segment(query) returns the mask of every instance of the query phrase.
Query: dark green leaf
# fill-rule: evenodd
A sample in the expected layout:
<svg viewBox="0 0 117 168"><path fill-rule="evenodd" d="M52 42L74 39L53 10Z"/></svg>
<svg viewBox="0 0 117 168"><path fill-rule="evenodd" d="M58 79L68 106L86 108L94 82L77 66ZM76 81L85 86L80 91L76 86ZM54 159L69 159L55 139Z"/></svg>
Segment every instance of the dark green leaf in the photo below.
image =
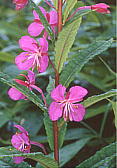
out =
<svg viewBox="0 0 117 168"><path fill-rule="evenodd" d="M101 167L106 168L114 168L116 163L115 157L116 149L116 143L113 143L103 148L94 155L88 159L86 160L76 167L77 168L90 168L88 167L93 168L103 168ZM114 166L110 164L113 159L113 162Z"/></svg>
<svg viewBox="0 0 117 168"><path fill-rule="evenodd" d="M22 153L18 151L11 147L1 147L0 150L0 158L11 157L21 157L19 156L32 159L40 163L43 167L48 168L58 168L58 166L56 162L57 161L55 161L52 159L39 152L33 153Z"/></svg>
<svg viewBox="0 0 117 168"><path fill-rule="evenodd" d="M76 20L72 23L67 26L65 26L61 32L59 34L58 39L55 45L55 64L56 68L58 71L60 73L65 62L68 56L68 54L70 50L70 49L72 46L75 39L76 34L78 29L79 29L81 22L81 18L80 18Z"/></svg>
<svg viewBox="0 0 117 168"><path fill-rule="evenodd" d="M29 163L23 162L19 164L14 164L13 160L10 158L4 158L0 159L0 168L33 168L31 167L33 166L29 165L27 164Z"/></svg>
<svg viewBox="0 0 117 168"><path fill-rule="evenodd" d="M63 24L64 24L66 20L69 15L69 14L74 7L77 2L77 0L67 0L66 3L66 4L63 14L64 18L63 16Z"/></svg>
<svg viewBox="0 0 117 168"><path fill-rule="evenodd" d="M98 95L92 96L88 98L84 101L83 100L83 105L86 107L88 107L100 101L109 97L114 96L116 95L117 91L116 89L113 89L105 93Z"/></svg>
<svg viewBox="0 0 117 168"><path fill-rule="evenodd" d="M81 139L90 137L94 136L88 129L82 128L74 128L72 129L68 129L66 133L65 140L71 140L80 139L83 138Z"/></svg>
<svg viewBox="0 0 117 168"><path fill-rule="evenodd" d="M60 151L60 166L62 166L75 156L88 142L90 139L91 138L84 138L80 140L75 142L75 143L70 144L63 147Z"/></svg>
<svg viewBox="0 0 117 168"><path fill-rule="evenodd" d="M81 50L78 54L74 55L73 59L69 61L69 62L64 68L62 73L60 77L60 83L68 87L70 83L74 78L75 76L76 71L77 73L80 72L83 67L88 61L92 59L97 55L98 55L109 48L112 43L112 39L111 39L107 41L101 41L95 42L90 45L89 46L88 48Z"/></svg>

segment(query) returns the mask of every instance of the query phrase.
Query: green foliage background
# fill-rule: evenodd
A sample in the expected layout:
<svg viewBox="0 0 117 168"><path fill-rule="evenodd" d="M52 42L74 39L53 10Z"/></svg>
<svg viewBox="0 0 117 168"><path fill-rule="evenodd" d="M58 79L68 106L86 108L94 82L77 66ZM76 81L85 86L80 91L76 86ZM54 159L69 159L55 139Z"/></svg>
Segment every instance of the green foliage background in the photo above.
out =
<svg viewBox="0 0 117 168"><path fill-rule="evenodd" d="M83 103L87 107L87 113L84 120L79 123L69 123L64 143L60 151L60 163L62 167L71 168L76 166L83 161L93 155L104 146L108 145L115 141L115 124L117 121L115 117L116 116L115 107L115 98L109 95L113 92L109 90L115 89L115 79L116 75L115 70L115 49L116 45L115 36L115 8L112 4L111 9L111 14L107 15L104 15L92 12L83 17L83 21L76 37L74 43L66 60L65 68L70 65L71 67L75 65L74 73L70 78L74 77L71 83L66 82L66 86L81 85L89 90L88 96L92 96L102 94L106 91L108 96L104 97L106 99L94 104L90 107L85 103L88 103L88 99ZM43 120L44 116L42 110L43 107L39 108L40 95L38 95L38 99L35 104L35 100L29 99L33 102L23 100L15 102L8 97L7 93L9 86L1 82L0 83L0 147L11 145L10 139L15 131L13 124L15 123L23 125L29 133L32 140L39 141L40 143L44 143L48 150L49 156L52 156L45 130ZM1 1L0 4L0 71L9 75L13 79L22 71L19 71L14 63L14 58L22 51L19 49L18 42L19 38L24 35L28 35L27 30L27 26L32 22L33 18L30 7L26 8L22 11L15 11L10 1L9 2ZM99 167L103 166L105 168L114 168L115 164L115 151L113 145L108 147L106 152L102 151L102 157L98 160L100 153L94 156L96 161L89 162L94 159L87 160L77 167L80 168L88 163L90 168ZM54 81L54 74L50 65L46 72L42 74L37 74L36 84L43 89L49 103L50 99L49 93L52 89ZM0 168L9 167L13 165L12 159L8 158L2 158L0 161ZM22 163L22 165L18 165L15 167L31 167L28 165L36 166L36 168L41 168L39 163L27 161L29 163ZM104 49L95 55L91 53L95 51L99 44L103 45L107 45L108 50ZM66 69L64 69L60 79L63 84L68 74ZM51 59L54 60L54 55L52 49L53 45L50 41L49 54L51 55ZM83 56L85 62L82 66L71 60L77 60L82 62L81 56ZM43 6L48 9L48 6L42 2ZM93 51L90 50L90 46L95 48ZM93 97L89 102L96 101ZM88 51L90 54L90 58L87 58ZM36 149L33 147L32 152ZM63 129L67 129L65 125ZM110 152L110 156L106 154ZM61 124L63 121L60 121L60 126ZM112 164L110 166L110 160ZM92 3L88 1L89 4ZM47 123L47 118L45 118Z"/></svg>

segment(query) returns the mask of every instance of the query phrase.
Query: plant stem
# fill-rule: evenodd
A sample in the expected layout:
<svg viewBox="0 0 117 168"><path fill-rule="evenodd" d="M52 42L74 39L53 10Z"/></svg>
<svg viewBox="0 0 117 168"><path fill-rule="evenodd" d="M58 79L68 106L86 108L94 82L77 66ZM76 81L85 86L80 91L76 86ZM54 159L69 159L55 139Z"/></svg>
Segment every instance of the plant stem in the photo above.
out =
<svg viewBox="0 0 117 168"><path fill-rule="evenodd" d="M58 125L57 121L53 121L53 126L54 140L54 158L58 163L59 165L59 153L58 138L58 133L59 135L58 129ZM62 29L62 0L58 0L58 34ZM59 83L59 72L55 70L55 88Z"/></svg>

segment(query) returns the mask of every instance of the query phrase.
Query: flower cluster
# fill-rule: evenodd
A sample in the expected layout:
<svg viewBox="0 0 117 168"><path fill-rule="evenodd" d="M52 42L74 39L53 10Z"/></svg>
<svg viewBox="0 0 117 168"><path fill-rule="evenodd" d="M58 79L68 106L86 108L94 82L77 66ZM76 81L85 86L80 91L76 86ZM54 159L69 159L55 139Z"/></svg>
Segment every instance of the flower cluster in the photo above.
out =
<svg viewBox="0 0 117 168"><path fill-rule="evenodd" d="M48 35L44 26L42 23L38 14L35 10L33 10L34 20L28 27L28 31L29 35L21 37L19 41L19 45L20 47L23 51L15 58L15 62L18 68L18 69L27 71L27 75L21 74L19 75L25 78L25 80L15 79L14 78L15 82L26 87L30 90L35 89L40 93L42 97L46 107L47 107L46 100L42 90L38 87L35 84L35 78L36 76L34 72L34 71L36 67L37 72L40 73L45 72L48 66L49 61L48 52L48 41L50 38ZM85 109L83 105L77 102L81 102L88 92L87 89L84 88L80 86L74 86L69 89L69 91L66 91L66 88L60 84L59 85L55 87L51 93L51 97L53 101L50 105L48 109L50 118L52 121L56 121L60 118L63 117L65 121L74 121L78 122L82 120L85 114ZM19 125L15 125L15 127L19 129L21 133L15 133L17 134L13 135L12 140L11 139L12 144L16 149L25 153L30 153L31 145L31 144L36 145L42 148L44 153L46 154L46 152L42 144L35 142L30 141L28 134L28 133L24 128ZM55 9L48 12L43 8L39 6L39 8L48 22L54 34L56 34L56 29L58 22L57 12ZM88 9L93 10L99 13L106 14L110 13L109 9L108 11L109 6L103 3L99 3L99 4L88 6L81 7L77 9L76 10L67 20L68 20L74 16L77 11ZM28 98L15 88L9 88L8 93L9 97L14 100L26 99ZM19 10L23 8L28 4L28 0L13 0L13 2L16 6L16 10ZM23 161L25 157L15 157L14 159L15 163L19 163Z"/></svg>

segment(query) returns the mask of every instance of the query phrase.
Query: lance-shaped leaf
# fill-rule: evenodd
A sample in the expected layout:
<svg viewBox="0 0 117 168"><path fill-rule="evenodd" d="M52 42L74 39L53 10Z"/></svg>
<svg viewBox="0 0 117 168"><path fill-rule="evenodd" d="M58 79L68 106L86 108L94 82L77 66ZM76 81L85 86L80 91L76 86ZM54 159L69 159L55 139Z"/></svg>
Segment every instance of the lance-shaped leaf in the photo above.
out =
<svg viewBox="0 0 117 168"><path fill-rule="evenodd" d="M80 72L83 67L88 61L92 59L97 55L98 55L109 48L111 46L113 39L111 39L107 41L101 41L95 42L90 45L89 46L89 47L78 52L78 54L75 54L69 62L64 68L62 73L60 77L60 83L67 87L68 87L71 81L73 81L76 73Z"/></svg>
<svg viewBox="0 0 117 168"><path fill-rule="evenodd" d="M39 15L39 17L44 27L48 33L52 40L54 40L54 34L48 22L43 14L38 6L31 0L30 0L32 5L34 9Z"/></svg>
<svg viewBox="0 0 117 168"><path fill-rule="evenodd" d="M44 106L43 102L39 98L35 93L31 91L26 87L18 84L13 80L12 79L11 77L4 73L0 72L0 81L8 85L17 89L18 90L28 98L28 99L41 108L41 110L45 111L46 109Z"/></svg>
<svg viewBox="0 0 117 168"><path fill-rule="evenodd" d="M76 167L77 168L101 168L101 167L106 168L114 168L116 165L116 155L115 157L116 149L116 143L113 143L103 148L94 155L88 159L86 160Z"/></svg>
<svg viewBox="0 0 117 168"><path fill-rule="evenodd" d="M53 3L55 8L57 9L58 5L58 0L52 0Z"/></svg>
<svg viewBox="0 0 117 168"><path fill-rule="evenodd" d="M63 17L63 24L64 24L66 20L69 15L69 14L74 7L77 2L77 0L67 0L66 2L66 6L64 10Z"/></svg>
<svg viewBox="0 0 117 168"><path fill-rule="evenodd" d="M91 10L89 9L83 9L85 10L80 10L72 17L73 16L68 17L68 22L67 20L66 24L69 24L73 22L79 18L91 12Z"/></svg>
<svg viewBox="0 0 117 168"><path fill-rule="evenodd" d="M58 166L57 162L53 160L54 159L47 157L49 156L46 156L43 154L39 152L33 153L23 153L18 151L11 147L1 147L0 150L0 158L11 157L23 157L32 159L40 163L43 167L48 168L58 168Z"/></svg>
<svg viewBox="0 0 117 168"><path fill-rule="evenodd" d="M81 22L81 18L80 18L76 20L70 24L64 27L62 31L59 34L58 39L55 45L55 64L56 68L59 72L60 73L65 62L68 56L68 54L70 50L70 49L72 46L75 39L75 37L77 33L77 31L80 26Z"/></svg>
<svg viewBox="0 0 117 168"><path fill-rule="evenodd" d="M5 158L7 157L0 159L0 168L32 168L32 166L25 162L23 162L19 164L14 164L13 159L9 157Z"/></svg>
<svg viewBox="0 0 117 168"><path fill-rule="evenodd" d="M62 166L75 156L89 141L91 138L91 137L87 138L84 138L73 143L65 146L60 150L60 166Z"/></svg>
<svg viewBox="0 0 117 168"><path fill-rule="evenodd" d="M100 101L109 97L114 96L117 94L117 89L113 89L105 93L98 95L92 96L88 98L84 101L83 100L83 105L86 107L88 107Z"/></svg>

